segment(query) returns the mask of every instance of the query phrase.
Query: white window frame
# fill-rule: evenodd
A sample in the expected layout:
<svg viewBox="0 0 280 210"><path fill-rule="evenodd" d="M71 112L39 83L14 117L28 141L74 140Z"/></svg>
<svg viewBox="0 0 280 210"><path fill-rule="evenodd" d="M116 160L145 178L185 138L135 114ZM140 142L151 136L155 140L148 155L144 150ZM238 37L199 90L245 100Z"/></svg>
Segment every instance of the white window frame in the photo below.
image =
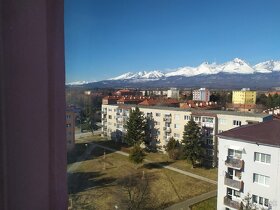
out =
<svg viewBox="0 0 280 210"><path fill-rule="evenodd" d="M254 157L254 161L257 162L269 164L271 163L271 156L272 155L263 153L255 152Z"/></svg>

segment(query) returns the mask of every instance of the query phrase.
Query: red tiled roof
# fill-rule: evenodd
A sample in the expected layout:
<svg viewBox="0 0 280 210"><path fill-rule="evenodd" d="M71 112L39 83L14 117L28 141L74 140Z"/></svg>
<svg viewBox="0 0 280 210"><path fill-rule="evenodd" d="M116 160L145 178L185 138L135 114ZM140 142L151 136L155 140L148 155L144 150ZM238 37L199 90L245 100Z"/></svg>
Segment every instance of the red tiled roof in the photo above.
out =
<svg viewBox="0 0 280 210"><path fill-rule="evenodd" d="M272 120L264 122L261 123L242 126L237 128L226 131L218 135L220 137L230 138L235 139L247 141L255 143L270 145L279 146L280 148L280 120Z"/></svg>

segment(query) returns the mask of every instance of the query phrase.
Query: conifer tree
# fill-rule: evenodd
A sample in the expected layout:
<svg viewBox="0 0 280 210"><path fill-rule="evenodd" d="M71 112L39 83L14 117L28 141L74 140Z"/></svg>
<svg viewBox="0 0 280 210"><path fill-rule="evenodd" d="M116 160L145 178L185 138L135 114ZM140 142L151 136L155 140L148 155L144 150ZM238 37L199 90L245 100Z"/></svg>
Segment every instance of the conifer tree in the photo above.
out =
<svg viewBox="0 0 280 210"><path fill-rule="evenodd" d="M188 160L191 161L193 167L194 167L197 161L200 160L201 160L203 150L202 148L202 144L201 137L200 128L195 122L192 117L191 120L185 126L182 143L184 148L185 155Z"/></svg>
<svg viewBox="0 0 280 210"><path fill-rule="evenodd" d="M129 118L127 121L125 126L127 130L127 132L125 136L125 141L130 145L140 144L144 142L145 142L146 138L145 129L146 131L146 123L147 123L145 118L143 112L140 111L138 107L136 107L135 110L130 110Z"/></svg>

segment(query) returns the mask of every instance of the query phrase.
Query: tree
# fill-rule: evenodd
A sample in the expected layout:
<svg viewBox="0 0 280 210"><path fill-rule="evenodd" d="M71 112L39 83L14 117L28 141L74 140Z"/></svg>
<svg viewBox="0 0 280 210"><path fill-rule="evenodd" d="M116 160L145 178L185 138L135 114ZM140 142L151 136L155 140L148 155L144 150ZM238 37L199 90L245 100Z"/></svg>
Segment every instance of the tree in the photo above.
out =
<svg viewBox="0 0 280 210"><path fill-rule="evenodd" d="M96 123L94 118L95 112L95 111L92 106L86 106L81 112L81 131L86 130L93 132L93 130L97 129Z"/></svg>
<svg viewBox="0 0 280 210"><path fill-rule="evenodd" d="M125 126L127 130L127 132L124 138L126 142L130 145L135 145L136 143L140 144L145 142L146 138L146 134L145 131L147 127L146 127L147 122L144 116L143 112L140 111L138 107L136 107L135 110L130 110L129 118L127 121Z"/></svg>
<svg viewBox="0 0 280 210"><path fill-rule="evenodd" d="M131 150L129 154L129 160L135 164L139 164L142 163L145 157L145 154L143 150L140 146L139 144L135 144Z"/></svg>
<svg viewBox="0 0 280 210"><path fill-rule="evenodd" d="M119 183L122 187L121 193L118 193L118 200L120 200L121 200L121 209L135 210L146 209L152 209L151 207L153 204L153 199L152 201L150 186L148 177L142 178L144 177L139 174L133 174L122 178L118 180L118 185ZM122 195L121 199L120 198Z"/></svg>
<svg viewBox="0 0 280 210"><path fill-rule="evenodd" d="M168 154L170 159L177 160L179 158L180 154L180 146L179 142L172 137L168 142L165 147L165 149Z"/></svg>
<svg viewBox="0 0 280 210"><path fill-rule="evenodd" d="M184 131L182 143L184 147L184 152L187 159L192 162L192 167L194 167L196 165L197 161L201 160L203 151L202 147L202 143L200 129L198 125L194 122L193 118L191 118L191 119L187 124Z"/></svg>

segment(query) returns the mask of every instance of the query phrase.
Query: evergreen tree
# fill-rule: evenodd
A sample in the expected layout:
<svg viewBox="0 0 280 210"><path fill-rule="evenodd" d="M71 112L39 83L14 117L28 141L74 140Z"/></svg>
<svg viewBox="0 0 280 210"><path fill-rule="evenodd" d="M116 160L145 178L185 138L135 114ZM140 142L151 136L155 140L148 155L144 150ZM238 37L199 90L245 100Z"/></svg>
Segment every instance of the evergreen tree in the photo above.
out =
<svg viewBox="0 0 280 210"><path fill-rule="evenodd" d="M146 138L146 132L145 132L147 128L147 122L145 118L143 113L140 111L138 107L136 107L135 110L130 110L129 118L127 121L125 126L127 130L127 132L125 136L125 141L130 145L135 145L136 143L140 145L141 143L145 142Z"/></svg>
<svg viewBox="0 0 280 210"><path fill-rule="evenodd" d="M144 151L143 150L140 146L139 144L135 144L131 150L129 156L129 160L135 164L139 164L143 162L145 155Z"/></svg>
<svg viewBox="0 0 280 210"><path fill-rule="evenodd" d="M166 143L165 149L169 156L169 158L175 160L179 158L180 154L180 146L179 142L172 137L171 137L167 144Z"/></svg>
<svg viewBox="0 0 280 210"><path fill-rule="evenodd" d="M200 129L200 128L195 122L192 117L191 120L185 126L182 143L184 147L184 150L186 158L190 161L191 161L193 167L194 167L197 161L201 160L202 154L203 153L201 136Z"/></svg>

